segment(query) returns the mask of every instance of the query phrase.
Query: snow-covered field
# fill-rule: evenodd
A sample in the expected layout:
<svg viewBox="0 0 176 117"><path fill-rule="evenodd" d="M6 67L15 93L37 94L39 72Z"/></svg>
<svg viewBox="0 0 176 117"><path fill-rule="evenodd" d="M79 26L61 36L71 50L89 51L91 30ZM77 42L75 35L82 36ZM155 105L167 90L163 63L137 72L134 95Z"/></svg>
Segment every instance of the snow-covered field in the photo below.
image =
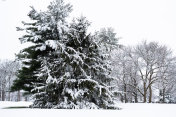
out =
<svg viewBox="0 0 176 117"><path fill-rule="evenodd" d="M128 104L120 103L117 105L123 109L121 110L70 110L46 109L3 109L1 108L14 107L23 107L27 106L31 104L30 102L0 102L0 117L176 117L176 104L145 104L141 103L137 104Z"/></svg>

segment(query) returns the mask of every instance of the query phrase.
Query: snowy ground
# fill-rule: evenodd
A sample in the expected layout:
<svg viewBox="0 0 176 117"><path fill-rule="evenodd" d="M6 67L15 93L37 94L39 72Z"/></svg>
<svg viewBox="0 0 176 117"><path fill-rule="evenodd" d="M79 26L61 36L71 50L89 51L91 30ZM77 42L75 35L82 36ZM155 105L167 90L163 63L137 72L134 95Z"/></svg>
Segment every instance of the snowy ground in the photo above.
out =
<svg viewBox="0 0 176 117"><path fill-rule="evenodd" d="M121 103L117 105L123 109L121 110L67 110L49 109L25 109L27 108L21 109L3 109L1 108L14 107L25 107L31 104L30 102L0 102L0 117L76 117L74 116L79 117L176 117L176 104L145 104L141 103L137 104L123 104Z"/></svg>
<svg viewBox="0 0 176 117"><path fill-rule="evenodd" d="M29 107L30 104L32 104L32 102L26 102L20 101L22 102L16 102L4 101L0 101L0 109L11 107Z"/></svg>

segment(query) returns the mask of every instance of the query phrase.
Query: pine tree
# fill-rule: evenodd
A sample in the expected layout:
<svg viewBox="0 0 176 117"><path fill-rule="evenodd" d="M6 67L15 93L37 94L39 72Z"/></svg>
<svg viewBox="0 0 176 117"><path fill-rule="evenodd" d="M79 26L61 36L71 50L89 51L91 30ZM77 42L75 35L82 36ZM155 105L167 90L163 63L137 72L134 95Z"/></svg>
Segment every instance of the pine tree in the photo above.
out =
<svg viewBox="0 0 176 117"><path fill-rule="evenodd" d="M72 10L72 6L69 4L65 4L63 0L55 0L48 6L48 10L43 12L38 12L32 7L31 6L32 10L31 10L28 15L31 20L32 20L31 23L21 22L23 23L25 28L21 28L17 27L18 32L19 31L25 31L26 35L22 36L20 39L21 43L30 43L31 46L28 47L24 49L17 55L18 59L22 61L23 67L19 70L18 74L18 78L14 81L14 83L12 87L12 91L14 91L22 89L28 92L29 93L34 93L34 91L30 91L37 86L36 85L36 84L44 82L43 78L41 81L38 77L38 73L39 75L43 59L45 56L49 56L51 52L55 50L55 46L52 44L56 41L61 41L61 38L63 38L63 35L67 27L67 23L65 20L69 14Z"/></svg>
<svg viewBox="0 0 176 117"><path fill-rule="evenodd" d="M100 54L99 48L95 41L94 37L87 33L87 29L90 24L87 20L83 17L76 19L69 25L67 24L66 20L65 20L71 10L71 5L67 4L64 4L63 0L57 0L48 6L48 10L43 12L37 12L33 7L28 16L35 22L27 23L23 22L26 28L17 28L20 30L24 30L27 34L20 38L21 42L25 43L29 42L33 44L26 49L22 50L18 56L23 62L23 68L19 71L18 78L14 84L14 89L24 89L32 93L35 101L31 107L36 108L54 108L69 109L76 108L80 109L87 108L99 108L106 109L115 108L113 105L112 94L109 90L109 86L108 85L113 79L109 76L110 72L109 66L106 62L105 57ZM20 87L17 85L21 85Z"/></svg>
<svg viewBox="0 0 176 117"><path fill-rule="evenodd" d="M102 53L109 53L115 49L121 48L123 46L119 44L119 39L121 39L116 37L116 33L115 33L113 28L109 27L110 28L105 28L99 29L101 30L95 33L96 40L102 51Z"/></svg>
<svg viewBox="0 0 176 117"><path fill-rule="evenodd" d="M87 29L90 24L83 16L73 21L70 25L69 30L66 37L67 37L65 41L62 45L57 42L58 50L52 53L58 57L51 59L51 57L47 58L43 61L42 68L43 73L40 78L46 77L46 83L41 86L36 87L35 91L36 89L39 92L34 95L36 99L32 107L47 108L62 108L70 109L75 108L79 109L88 108L99 108L106 109L115 108L113 105L113 100L111 99L112 95L108 87L108 83L112 80L109 76L110 71L109 70L108 65L105 64L104 57L100 55L100 53L97 45L94 41L93 36L87 33Z"/></svg>

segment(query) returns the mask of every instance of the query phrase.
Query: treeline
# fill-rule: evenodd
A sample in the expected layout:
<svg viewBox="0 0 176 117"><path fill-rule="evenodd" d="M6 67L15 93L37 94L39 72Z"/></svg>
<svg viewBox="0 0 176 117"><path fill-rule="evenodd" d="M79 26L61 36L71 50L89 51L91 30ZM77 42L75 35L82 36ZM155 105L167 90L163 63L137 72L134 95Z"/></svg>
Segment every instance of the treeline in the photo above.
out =
<svg viewBox="0 0 176 117"><path fill-rule="evenodd" d="M11 87L13 83L13 82L17 77L17 70L20 69L20 63L16 61L6 60L1 60L0 63L0 101L20 101L22 96L22 93L21 95L20 90L15 92L11 92Z"/></svg>
<svg viewBox="0 0 176 117"><path fill-rule="evenodd" d="M116 80L110 84L115 85L115 89L111 90L115 92L115 99L126 103L129 102L137 103L138 102L147 102L152 103L150 102L161 103L175 103L176 101L176 59L171 50L167 47L160 44L156 42L150 42L144 41L136 46L130 47L126 47L121 45L119 49L113 49L110 53L110 60L112 65L112 69L111 74ZM17 78L18 71L21 67L20 63L16 61L11 61L7 60L5 61L1 61L0 66L0 101L13 101L28 100L29 96L24 96L22 91L12 92L10 90L14 80ZM111 40L112 37L107 36L106 34L107 32L115 34L111 28L107 29L102 29L98 35L101 36L105 35ZM103 46L106 42L103 43L99 44ZM108 50L109 45L105 47Z"/></svg>
<svg viewBox="0 0 176 117"><path fill-rule="evenodd" d="M151 42L143 41L143 42L133 47L124 47L121 49L112 53L113 54L112 59L112 64L114 69L113 74L114 77L117 78L117 84L118 88L117 89L123 93L119 94L122 101L125 102L147 102L152 103L150 102L175 103L176 101L176 57L174 56L172 51L167 47L159 44L160 43L155 42Z"/></svg>
<svg viewBox="0 0 176 117"><path fill-rule="evenodd" d="M1 94L5 92L9 92L9 98L10 96L10 91L17 91L24 90L25 94L32 95L34 102L30 107L37 108L48 108L71 109L75 108L80 109L86 108L107 109L119 109L115 106L116 101L129 102L150 102L174 103L176 100L176 88L175 84L176 80L175 73L176 68L175 59L171 50L166 47L155 42L149 42L145 41L133 47L126 47L119 44L119 38L116 37L116 34L112 28L104 28L94 33L89 33L88 30L90 23L85 17L74 18L71 22L67 22L67 18L72 10L72 6L69 4L65 4L63 0L54 0L48 7L46 11L38 11L31 7L32 9L28 15L31 20L29 23L23 22L23 27L18 27L17 31L23 31L26 33L20 38L19 38L22 43L30 43L30 46L27 47L20 51L17 57L20 62L20 67L15 66L15 71L10 69L12 68L11 62L8 62L7 69L2 67L1 74L1 82L3 91Z"/></svg>

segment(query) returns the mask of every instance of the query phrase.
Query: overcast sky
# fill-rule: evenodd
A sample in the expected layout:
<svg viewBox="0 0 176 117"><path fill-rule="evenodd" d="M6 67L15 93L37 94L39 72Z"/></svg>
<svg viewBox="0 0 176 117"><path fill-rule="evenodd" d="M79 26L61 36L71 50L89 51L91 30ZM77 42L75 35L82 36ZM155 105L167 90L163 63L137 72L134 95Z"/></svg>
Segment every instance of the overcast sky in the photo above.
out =
<svg viewBox="0 0 176 117"><path fill-rule="evenodd" d="M100 28L107 27L113 27L117 33L117 37L122 37L120 43L124 45L134 45L141 42L143 40L153 41L157 41L162 44L165 44L176 52L176 8L176 0L65 0L69 2L73 5L73 12L71 13L71 17L77 17L81 15L86 16L89 21L92 22L91 27L91 31L99 30ZM21 21L28 21L27 14L30 10L29 6L33 6L37 9L45 9L50 0L0 0L0 59L15 59L14 53L18 53L23 46L19 43L18 37L20 37L20 33L16 31L16 27L21 25Z"/></svg>

